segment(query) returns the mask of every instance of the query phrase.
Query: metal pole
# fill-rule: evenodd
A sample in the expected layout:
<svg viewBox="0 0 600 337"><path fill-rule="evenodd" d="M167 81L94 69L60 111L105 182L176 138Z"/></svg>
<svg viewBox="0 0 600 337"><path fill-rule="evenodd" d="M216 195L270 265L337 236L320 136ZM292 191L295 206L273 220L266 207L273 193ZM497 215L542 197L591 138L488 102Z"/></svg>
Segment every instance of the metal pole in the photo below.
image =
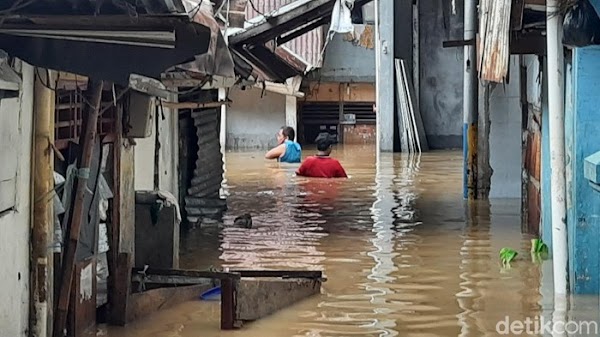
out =
<svg viewBox="0 0 600 337"><path fill-rule="evenodd" d="M566 218L565 134L564 124L565 120L564 101L564 60L563 47L561 42L562 18L558 13L558 0L547 0L547 35L548 81L549 131L551 155L551 184L552 240L554 284L555 295L563 295L567 293L567 266L568 256Z"/></svg>
<svg viewBox="0 0 600 337"><path fill-rule="evenodd" d="M463 128L464 179L464 198L472 199L476 199L477 193L477 126L478 122L477 118L478 98L477 61L477 48L475 43L464 46L464 67L463 112L464 121ZM477 0L465 0L464 5L464 40L468 40L475 41L477 29Z"/></svg>

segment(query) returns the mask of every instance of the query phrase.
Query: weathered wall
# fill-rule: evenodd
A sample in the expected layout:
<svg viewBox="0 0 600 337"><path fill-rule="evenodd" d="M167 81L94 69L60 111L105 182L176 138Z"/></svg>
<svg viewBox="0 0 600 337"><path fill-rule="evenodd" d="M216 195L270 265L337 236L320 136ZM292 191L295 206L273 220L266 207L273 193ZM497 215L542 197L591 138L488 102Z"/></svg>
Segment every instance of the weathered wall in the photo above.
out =
<svg viewBox="0 0 600 337"><path fill-rule="evenodd" d="M156 135L156 118L158 118L159 156L159 164L158 168L159 176L159 189L171 192L174 196L178 196L178 175L179 141L178 111L175 109L159 108L155 115L152 130L152 134L149 138L136 139L135 154L135 190L154 190Z"/></svg>
<svg viewBox="0 0 600 337"><path fill-rule="evenodd" d="M238 87L231 89L229 97L233 102L227 111L227 149L264 149L276 145L276 134L286 121L285 111L286 99L284 95L270 92L265 92L261 99L261 89L247 87L245 91Z"/></svg>
<svg viewBox="0 0 600 337"><path fill-rule="evenodd" d="M490 164L494 171L491 180L490 198L521 198L521 167L522 155L521 132L522 108L520 98L520 69L518 56L513 56L511 61L510 74L510 83L505 86L497 84L490 94L490 119L491 123L490 140Z"/></svg>
<svg viewBox="0 0 600 337"><path fill-rule="evenodd" d="M0 213L0 282L2 286L0 293L0 337L12 337L27 336L29 304L29 278L30 218L31 159L33 130L33 86L34 72L31 66L23 65L22 69L23 79L22 89L19 98L4 99L0 100L0 119L5 123L8 119L16 120L18 131L13 139L6 139L0 135L0 139L9 143L0 144L0 155L5 163L9 161L17 163L16 168L17 184L14 209Z"/></svg>
<svg viewBox="0 0 600 337"><path fill-rule="evenodd" d="M567 165L566 169L567 187L567 221L569 252L569 271L570 291L574 294L592 294L597 296L600 292L600 243L597 239L600 234L600 193L592 188L584 175L584 162L586 157L600 151L600 135L597 130L600 117L597 111L600 103L600 46L585 48L576 48L573 53L573 60L570 80L567 84L565 102L565 151Z"/></svg>
<svg viewBox="0 0 600 337"><path fill-rule="evenodd" d="M420 108L430 148L462 148L462 132L463 114L462 110L463 90L463 48L441 48L444 40L463 40L463 0L456 1L457 15L449 13L448 28L445 27L442 4L451 2L434 0L421 0L419 9L420 53Z"/></svg>
<svg viewBox="0 0 600 337"><path fill-rule="evenodd" d="M364 82L375 83L375 49L373 48L374 38L374 31L373 26L359 25L358 23L355 27L356 34L355 41L363 41L359 42L350 41L345 35L340 34L336 34L326 47L322 69L310 75L312 79L319 79L323 81L338 82Z"/></svg>
<svg viewBox="0 0 600 337"><path fill-rule="evenodd" d="M358 124L354 125L343 125L343 144L376 144L376 125L368 124Z"/></svg>

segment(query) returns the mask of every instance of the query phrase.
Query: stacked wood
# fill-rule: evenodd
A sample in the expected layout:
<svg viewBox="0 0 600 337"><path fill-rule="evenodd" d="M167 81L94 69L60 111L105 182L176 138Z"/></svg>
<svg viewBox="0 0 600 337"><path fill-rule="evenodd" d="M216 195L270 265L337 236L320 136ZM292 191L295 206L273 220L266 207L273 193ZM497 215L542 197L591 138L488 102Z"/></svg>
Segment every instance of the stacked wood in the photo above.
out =
<svg viewBox="0 0 600 337"><path fill-rule="evenodd" d="M219 110L215 108L209 109L194 109L191 113L196 129L198 141L198 157L190 186L187 191L187 196L185 199L185 207L187 215L187 220L191 223L197 223L204 218L218 218L226 208L226 201L220 198L221 185L223 180L224 168L224 163L219 140L219 128L220 130Z"/></svg>
<svg viewBox="0 0 600 337"><path fill-rule="evenodd" d="M400 59L396 59L395 64L397 89L398 105L397 115L400 127L401 151L408 153L420 153L429 149L423 122L417 103L416 96L413 84L409 78L406 70L405 61Z"/></svg>

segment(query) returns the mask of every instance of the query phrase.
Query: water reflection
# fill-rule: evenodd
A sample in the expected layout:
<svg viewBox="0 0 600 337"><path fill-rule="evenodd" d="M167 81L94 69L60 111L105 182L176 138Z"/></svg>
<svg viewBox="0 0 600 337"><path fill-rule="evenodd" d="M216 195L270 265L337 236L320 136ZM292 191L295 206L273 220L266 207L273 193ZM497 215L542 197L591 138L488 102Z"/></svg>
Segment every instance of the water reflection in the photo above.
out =
<svg viewBox="0 0 600 337"><path fill-rule="evenodd" d="M539 293L542 276L539 267L526 258L514 263L511 270L502 270L496 253L506 245L519 250L521 255L528 255L530 238L520 234L520 200L506 200L466 205L462 199L461 156L460 152L433 152L417 156L384 154L376 155L373 147L340 147L331 154L340 160L351 177L347 180L319 180L295 177L293 173L296 167L263 161L261 153L227 153L227 187L229 209L223 224L195 229L182 238L181 267L202 269L211 266L260 269L322 269L328 279L321 294L235 332L219 331L218 307L211 303L192 302L136 323L125 329L111 329L110 336L128 337L149 336L274 336L497 336L496 324L507 316L513 320L552 314L552 310ZM251 229L232 228L232 218L247 212L252 214L255 226Z"/></svg>

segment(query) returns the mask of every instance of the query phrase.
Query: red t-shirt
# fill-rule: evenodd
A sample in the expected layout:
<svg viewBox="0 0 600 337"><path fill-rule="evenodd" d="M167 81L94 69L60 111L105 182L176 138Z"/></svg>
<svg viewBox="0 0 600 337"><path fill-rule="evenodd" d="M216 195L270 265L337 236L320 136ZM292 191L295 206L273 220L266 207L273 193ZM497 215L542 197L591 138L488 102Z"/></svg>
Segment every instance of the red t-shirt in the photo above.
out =
<svg viewBox="0 0 600 337"><path fill-rule="evenodd" d="M325 178L347 178L347 174L337 159L326 157L312 156L306 158L296 173L297 175L306 177Z"/></svg>

